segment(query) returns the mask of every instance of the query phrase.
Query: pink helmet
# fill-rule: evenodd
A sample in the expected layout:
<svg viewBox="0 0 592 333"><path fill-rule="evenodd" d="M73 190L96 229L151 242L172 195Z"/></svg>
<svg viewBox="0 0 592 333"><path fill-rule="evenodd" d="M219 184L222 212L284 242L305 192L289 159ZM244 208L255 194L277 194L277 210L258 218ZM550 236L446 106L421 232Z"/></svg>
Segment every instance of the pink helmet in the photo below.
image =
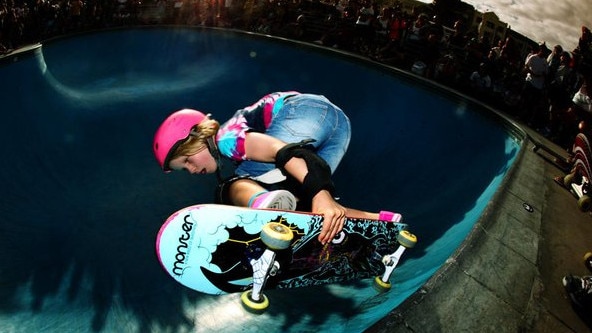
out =
<svg viewBox="0 0 592 333"><path fill-rule="evenodd" d="M207 117L205 114L199 111L191 109L183 109L173 113L167 117L157 130L154 137L153 148L154 154L161 168L166 172L170 172L169 164L172 154L180 143L188 137L192 128Z"/></svg>

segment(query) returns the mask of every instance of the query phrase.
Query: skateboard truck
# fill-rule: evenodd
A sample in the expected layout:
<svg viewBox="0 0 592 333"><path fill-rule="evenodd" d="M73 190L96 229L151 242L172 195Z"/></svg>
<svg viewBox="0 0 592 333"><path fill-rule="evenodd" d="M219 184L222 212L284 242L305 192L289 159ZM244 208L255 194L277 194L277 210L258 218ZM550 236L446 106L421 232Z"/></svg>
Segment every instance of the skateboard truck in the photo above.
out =
<svg viewBox="0 0 592 333"><path fill-rule="evenodd" d="M400 259L406 248L412 248L417 243L417 239L415 235L403 229L397 236L397 240L400 244L396 250L396 251L383 257L382 261L385 266L385 271L382 276L377 276L374 281L374 285L378 290L383 291L389 290L391 287L390 278Z"/></svg>
<svg viewBox="0 0 592 333"><path fill-rule="evenodd" d="M264 310L268 305L268 300L266 296L261 293L262 290L269 276L275 274L279 265L275 260L276 254L271 249L266 249L259 259L251 259L250 263L253 268L253 283L252 290L248 292L248 294L243 296L248 297L250 302L249 309L256 310Z"/></svg>
<svg viewBox="0 0 592 333"><path fill-rule="evenodd" d="M566 175L563 179L564 184L578 199L577 204L580 211L585 212L592 210L592 197L590 193L589 194L590 180L585 176L577 174L580 171L573 171L575 172Z"/></svg>
<svg viewBox="0 0 592 333"><path fill-rule="evenodd" d="M261 256L257 259L251 259L250 263L253 269L253 285L252 289L245 292L241 295L241 301L247 310L257 312L264 311L269 305L269 300L262 292L269 276L273 276L278 272L280 267L279 263L275 260L276 254L273 250L282 250L288 248L293 238L292 230L288 227L280 223L274 222L270 222L263 226L261 233L261 240L267 247Z"/></svg>

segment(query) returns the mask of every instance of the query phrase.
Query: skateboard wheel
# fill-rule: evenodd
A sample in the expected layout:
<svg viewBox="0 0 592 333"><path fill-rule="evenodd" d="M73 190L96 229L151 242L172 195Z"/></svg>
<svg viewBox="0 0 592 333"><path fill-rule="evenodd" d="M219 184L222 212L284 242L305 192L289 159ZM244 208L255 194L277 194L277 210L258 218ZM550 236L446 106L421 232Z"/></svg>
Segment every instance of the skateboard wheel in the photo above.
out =
<svg viewBox="0 0 592 333"><path fill-rule="evenodd" d="M331 241L332 244L341 244L346 238L346 233L343 231L342 231L338 233Z"/></svg>
<svg viewBox="0 0 592 333"><path fill-rule="evenodd" d="M288 248L293 238L293 234L292 230L288 227L280 223L275 222L271 222L264 225L261 231L261 239L265 245L269 248L273 250L282 250Z"/></svg>
<svg viewBox="0 0 592 333"><path fill-rule="evenodd" d="M583 195L582 197L578 199L578 207L582 212L586 212L590 210L592 202L592 198L587 195Z"/></svg>
<svg viewBox="0 0 592 333"><path fill-rule="evenodd" d="M587 252L584 256L584 263L585 265L588 270L592 271L592 252Z"/></svg>
<svg viewBox="0 0 592 333"><path fill-rule="evenodd" d="M407 248L411 248L414 247L417 242L417 239L415 235L406 230L401 230L397 236L397 241L403 246Z"/></svg>
<svg viewBox="0 0 592 333"><path fill-rule="evenodd" d="M257 301L253 300L251 296L253 291L249 290L244 292L241 296L241 300L243 305L248 311L259 312L266 310L269 306L269 301L267 297L263 294L261 294L261 300Z"/></svg>
<svg viewBox="0 0 592 333"><path fill-rule="evenodd" d="M575 175L574 173L571 173L564 176L563 181L564 185L569 189L571 188L572 183L574 183L574 179Z"/></svg>
<svg viewBox="0 0 592 333"><path fill-rule="evenodd" d="M382 292L390 290L392 286L390 282L383 282L381 278L378 276L376 276L374 280L374 286L378 291Z"/></svg>

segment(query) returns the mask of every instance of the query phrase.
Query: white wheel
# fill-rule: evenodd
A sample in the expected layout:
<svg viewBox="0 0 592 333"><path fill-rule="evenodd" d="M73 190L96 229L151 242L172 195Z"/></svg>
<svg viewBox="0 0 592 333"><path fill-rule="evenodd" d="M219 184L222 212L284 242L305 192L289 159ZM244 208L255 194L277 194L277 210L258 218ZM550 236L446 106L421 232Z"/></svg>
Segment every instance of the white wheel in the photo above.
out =
<svg viewBox="0 0 592 333"><path fill-rule="evenodd" d="M339 244L343 242L346 238L346 233L343 231L339 232L331 241L332 244Z"/></svg>
<svg viewBox="0 0 592 333"><path fill-rule="evenodd" d="M274 222L270 222L263 226L262 230L260 235L263 242L267 247L273 250L280 250L287 249L290 245L293 238L293 234L292 230L288 227L280 223Z"/></svg>

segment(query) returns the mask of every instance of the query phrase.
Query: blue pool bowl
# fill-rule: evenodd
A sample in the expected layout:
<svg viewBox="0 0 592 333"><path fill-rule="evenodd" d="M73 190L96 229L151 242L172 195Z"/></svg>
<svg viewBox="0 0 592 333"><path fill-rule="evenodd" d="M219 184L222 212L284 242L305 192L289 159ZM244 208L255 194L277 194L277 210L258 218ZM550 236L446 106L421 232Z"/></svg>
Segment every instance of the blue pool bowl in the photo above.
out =
<svg viewBox="0 0 592 333"><path fill-rule="evenodd" d="M4 332L149 332L189 330L199 332L362 332L400 305L436 273L464 241L511 168L522 145L522 139L502 116L471 100L409 74L343 52L276 38L218 29L155 27L104 31L56 39L0 59L0 90L3 102L0 135L4 162L0 170L0 187L4 193L0 213L1 240L0 319ZM177 284L159 266L154 247L156 234L164 220L173 212L188 205L213 202L215 176L192 176L185 173L162 174L152 154L152 137L159 124L170 112L187 107L201 110L222 121L265 94L286 89L325 95L349 115L353 133L349 150L334 176L341 204L370 211L389 210L400 212L419 241L416 247L406 252L392 279L393 289L387 293L376 293L371 280L310 288L266 291L271 303L269 311L255 316L241 309L239 295L212 296L196 293ZM222 173L230 174L233 165L226 163Z"/></svg>

